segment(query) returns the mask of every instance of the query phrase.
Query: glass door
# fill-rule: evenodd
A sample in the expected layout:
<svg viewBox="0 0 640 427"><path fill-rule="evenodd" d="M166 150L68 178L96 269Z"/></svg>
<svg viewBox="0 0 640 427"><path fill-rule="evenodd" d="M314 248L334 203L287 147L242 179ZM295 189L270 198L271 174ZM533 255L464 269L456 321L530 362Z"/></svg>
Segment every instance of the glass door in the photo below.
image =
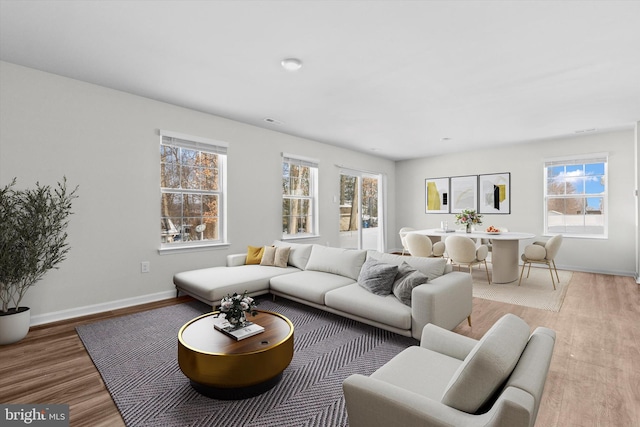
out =
<svg viewBox="0 0 640 427"><path fill-rule="evenodd" d="M340 178L340 247L355 249L370 249L383 251L383 235L382 206L380 194L382 176L353 171L342 171Z"/></svg>

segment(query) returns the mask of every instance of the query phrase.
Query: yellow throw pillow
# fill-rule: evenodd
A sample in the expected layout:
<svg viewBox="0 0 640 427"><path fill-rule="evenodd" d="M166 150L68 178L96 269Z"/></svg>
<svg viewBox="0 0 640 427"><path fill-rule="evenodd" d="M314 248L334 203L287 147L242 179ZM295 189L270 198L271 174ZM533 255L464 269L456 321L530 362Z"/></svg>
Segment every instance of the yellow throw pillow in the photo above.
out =
<svg viewBox="0 0 640 427"><path fill-rule="evenodd" d="M264 247L260 247L248 246L248 248L246 260L245 264L247 265L254 264L260 264L264 251Z"/></svg>

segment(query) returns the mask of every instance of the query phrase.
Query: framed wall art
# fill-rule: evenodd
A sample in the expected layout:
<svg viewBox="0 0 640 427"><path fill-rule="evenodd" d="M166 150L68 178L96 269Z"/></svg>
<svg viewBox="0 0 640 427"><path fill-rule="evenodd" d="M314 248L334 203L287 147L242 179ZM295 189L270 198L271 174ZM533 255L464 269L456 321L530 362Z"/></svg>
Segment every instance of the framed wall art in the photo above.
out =
<svg viewBox="0 0 640 427"><path fill-rule="evenodd" d="M429 179L425 179L425 213L450 213L449 206L450 202L449 193L449 178L433 178Z"/></svg>
<svg viewBox="0 0 640 427"><path fill-rule="evenodd" d="M450 213L459 213L466 209L478 210L478 175L471 175L469 176L450 177Z"/></svg>
<svg viewBox="0 0 640 427"><path fill-rule="evenodd" d="M495 174L489 174L479 175L479 213L484 214L510 214L510 173L497 173Z"/></svg>

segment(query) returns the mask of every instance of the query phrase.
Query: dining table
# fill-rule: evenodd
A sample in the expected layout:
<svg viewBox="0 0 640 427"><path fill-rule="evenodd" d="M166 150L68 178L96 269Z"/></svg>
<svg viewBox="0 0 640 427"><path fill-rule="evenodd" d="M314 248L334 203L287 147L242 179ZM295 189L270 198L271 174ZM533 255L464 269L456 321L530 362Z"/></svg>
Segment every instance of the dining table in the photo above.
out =
<svg viewBox="0 0 640 427"><path fill-rule="evenodd" d="M468 232L461 230L425 229L423 230L415 230L411 233L426 235L435 243L437 241L444 241L446 247L446 237L453 235L461 235L473 239L491 239L492 247L491 264L492 262L492 282L499 284L510 283L518 279L519 253L519 240L535 239L536 235L531 233L517 232L510 231L506 232L491 233L483 231L474 231Z"/></svg>

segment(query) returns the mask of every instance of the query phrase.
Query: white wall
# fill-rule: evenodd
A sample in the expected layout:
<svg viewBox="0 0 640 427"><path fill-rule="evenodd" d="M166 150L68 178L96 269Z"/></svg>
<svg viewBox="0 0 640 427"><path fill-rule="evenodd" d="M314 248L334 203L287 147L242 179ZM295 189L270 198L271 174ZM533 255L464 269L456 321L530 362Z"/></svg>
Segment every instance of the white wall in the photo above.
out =
<svg viewBox="0 0 640 427"><path fill-rule="evenodd" d="M393 243L395 232L394 206L395 164L391 161L243 124L237 122L0 61L0 185L4 186L17 176L19 187L33 186L36 181L53 185L65 175L71 185L79 185L79 198L75 200L69 230L70 251L67 259L28 292L23 304L32 308L33 324L173 295L172 275L177 271L224 264L227 254L247 251L245 246L267 244L281 236L281 151L319 159L320 238L311 242L338 246L338 207L332 197L339 194L339 171L336 162L349 168L380 172L388 176L389 202L387 240ZM228 233L231 247L159 256L159 143L158 128L228 142ZM140 261L150 261L150 274L140 273Z"/></svg>
<svg viewBox="0 0 640 427"><path fill-rule="evenodd" d="M636 283L640 284L640 197L638 197L638 189L640 189L640 175L639 171L640 167L640 122L636 122L634 129L634 140L633 142L635 151L633 156L635 163L635 177L634 181L635 187L636 211L636 279Z"/></svg>
<svg viewBox="0 0 640 427"><path fill-rule="evenodd" d="M634 276L636 266L635 247L636 232L634 184L634 131L630 130L521 144L421 159L398 162L396 166L397 194L396 222L398 227L409 226L416 228L439 228L440 220L447 220L451 226L455 220L454 214L425 214L425 178L511 172L511 215L485 215L483 225L506 226L509 230L533 233L541 237L543 229L543 159L549 157L602 152L609 152L609 238L605 240L591 239L565 238L556 261L559 268ZM521 249L531 241L520 242ZM396 246L400 245L399 238L396 238Z"/></svg>

